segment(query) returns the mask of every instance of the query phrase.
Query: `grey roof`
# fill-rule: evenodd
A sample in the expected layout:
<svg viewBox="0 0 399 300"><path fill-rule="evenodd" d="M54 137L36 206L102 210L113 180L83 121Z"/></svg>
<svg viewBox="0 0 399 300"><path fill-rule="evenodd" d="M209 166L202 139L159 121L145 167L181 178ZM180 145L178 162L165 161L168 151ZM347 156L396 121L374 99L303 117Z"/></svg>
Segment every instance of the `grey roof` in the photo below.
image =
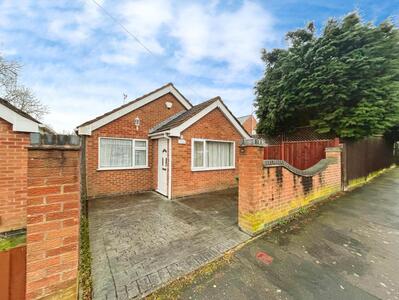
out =
<svg viewBox="0 0 399 300"><path fill-rule="evenodd" d="M169 130L176 127L180 125L213 103L218 100L221 100L220 97L216 97L201 103L195 106L194 106L190 109L189 110L180 112L160 123L154 127L150 130L150 133L157 133Z"/></svg>
<svg viewBox="0 0 399 300"><path fill-rule="evenodd" d="M30 120L39 124L41 124L41 122L40 122L28 114L23 111L19 109L13 105L8 101L2 98L0 98L0 104L4 105L5 106L11 110L25 118Z"/></svg>
<svg viewBox="0 0 399 300"><path fill-rule="evenodd" d="M156 132L157 130L170 122L182 114L186 112L186 110L183 110L175 114L170 117L159 123L148 131L151 133Z"/></svg>

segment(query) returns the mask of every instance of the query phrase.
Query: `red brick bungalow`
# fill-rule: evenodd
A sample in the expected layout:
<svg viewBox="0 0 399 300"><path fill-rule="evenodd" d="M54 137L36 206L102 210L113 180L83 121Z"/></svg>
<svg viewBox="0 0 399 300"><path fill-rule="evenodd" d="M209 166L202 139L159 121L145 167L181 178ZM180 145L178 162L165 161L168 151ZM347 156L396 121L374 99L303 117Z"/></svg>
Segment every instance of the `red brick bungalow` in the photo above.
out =
<svg viewBox="0 0 399 300"><path fill-rule="evenodd" d="M84 123L77 127L78 134L83 137L84 159L83 179L86 183L86 193L89 198L115 194L123 194L143 191L154 190L168 197L173 198L236 186L236 177L238 173L238 149L241 138L251 138L219 97L214 98L194 106L170 83L162 87L92 120Z"/></svg>
<svg viewBox="0 0 399 300"><path fill-rule="evenodd" d="M0 233L22 229L26 227L26 209L27 187L28 157L28 151L27 147L30 143L30 133L36 132L40 131L40 122L15 107L5 100L0 98Z"/></svg>

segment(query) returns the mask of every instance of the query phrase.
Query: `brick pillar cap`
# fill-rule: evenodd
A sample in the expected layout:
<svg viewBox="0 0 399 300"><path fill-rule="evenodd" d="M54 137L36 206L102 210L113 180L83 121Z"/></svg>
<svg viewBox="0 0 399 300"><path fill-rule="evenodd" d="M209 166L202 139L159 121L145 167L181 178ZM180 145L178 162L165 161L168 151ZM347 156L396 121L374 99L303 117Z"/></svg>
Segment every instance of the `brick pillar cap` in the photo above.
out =
<svg viewBox="0 0 399 300"><path fill-rule="evenodd" d="M77 151L81 149L81 147L80 146L62 145L31 145L27 147L30 150L56 150Z"/></svg>
<svg viewBox="0 0 399 300"><path fill-rule="evenodd" d="M342 152L342 147L338 146L340 147L326 147L325 150L327 152Z"/></svg>

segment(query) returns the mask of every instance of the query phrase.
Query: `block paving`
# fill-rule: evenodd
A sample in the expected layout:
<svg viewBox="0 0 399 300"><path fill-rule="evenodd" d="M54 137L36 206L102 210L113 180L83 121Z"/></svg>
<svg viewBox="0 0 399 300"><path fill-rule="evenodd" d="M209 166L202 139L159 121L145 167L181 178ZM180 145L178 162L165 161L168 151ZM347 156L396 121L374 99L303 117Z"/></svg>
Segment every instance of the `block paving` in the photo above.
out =
<svg viewBox="0 0 399 300"><path fill-rule="evenodd" d="M240 231L237 226L237 189L228 190L194 196L170 201L154 192L123 196L97 199L89 201L89 223L92 258L93 293L93 299L135 299L143 297L163 285L204 265L222 255L228 250L251 238L246 234Z"/></svg>

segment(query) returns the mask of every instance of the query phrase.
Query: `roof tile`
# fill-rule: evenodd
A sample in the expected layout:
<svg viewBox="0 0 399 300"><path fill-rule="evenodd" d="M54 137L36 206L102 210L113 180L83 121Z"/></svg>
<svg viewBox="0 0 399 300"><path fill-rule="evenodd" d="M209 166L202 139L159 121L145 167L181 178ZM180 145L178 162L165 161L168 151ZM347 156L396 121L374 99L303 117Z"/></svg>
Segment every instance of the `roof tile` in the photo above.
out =
<svg viewBox="0 0 399 300"><path fill-rule="evenodd" d="M152 133L157 133L169 130L170 129L174 128L182 124L186 121L191 118L204 109L210 105L218 100L221 100L220 97L216 97L201 103L182 113L179 113L173 116L165 123L160 123L161 126L156 126L149 132Z"/></svg>

